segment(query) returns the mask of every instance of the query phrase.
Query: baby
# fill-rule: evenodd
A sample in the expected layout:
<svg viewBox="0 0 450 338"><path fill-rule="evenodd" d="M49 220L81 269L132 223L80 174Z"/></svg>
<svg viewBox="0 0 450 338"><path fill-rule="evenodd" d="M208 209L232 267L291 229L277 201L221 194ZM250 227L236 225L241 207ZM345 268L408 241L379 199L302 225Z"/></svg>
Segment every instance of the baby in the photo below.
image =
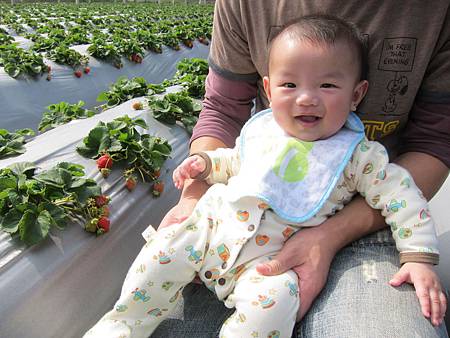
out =
<svg viewBox="0 0 450 338"><path fill-rule="evenodd" d="M439 280L431 267L439 261L434 225L425 200L406 170L390 162L382 144L366 140L362 123L353 112L367 91L365 48L362 36L353 25L332 16L310 16L300 18L286 26L272 41L269 59L269 74L263 80L271 108L255 115L244 126L234 149L221 149L190 155L174 172L173 177L176 188L182 188L186 179L206 180L212 186L199 201L192 214L183 222L155 231L150 226L144 234L147 242L129 270L117 304L87 333L85 337L148 337L175 307L183 289L197 274L209 289L230 308L235 308L235 313L222 325L220 337L291 337L300 303L297 276L292 270L276 276L262 276L256 270L257 265L268 261L278 252L289 237L301 228L319 225L348 202L359 192L373 208L380 209L391 227L400 255L402 278L396 283L411 282L422 295L419 300L426 317L431 306L432 317L442 321L446 304Z"/></svg>

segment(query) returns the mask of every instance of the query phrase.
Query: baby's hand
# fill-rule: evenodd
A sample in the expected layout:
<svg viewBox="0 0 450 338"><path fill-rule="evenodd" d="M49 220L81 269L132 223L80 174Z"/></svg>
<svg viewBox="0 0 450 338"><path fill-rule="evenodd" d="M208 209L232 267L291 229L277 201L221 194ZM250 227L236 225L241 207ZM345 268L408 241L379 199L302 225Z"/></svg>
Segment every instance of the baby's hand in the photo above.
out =
<svg viewBox="0 0 450 338"><path fill-rule="evenodd" d="M430 318L433 325L437 326L441 324L447 308L447 300L442 288L440 281L431 264L424 263L406 262L388 283L392 286L399 286L405 282L409 283L414 285L418 297L422 312L426 318Z"/></svg>
<svg viewBox="0 0 450 338"><path fill-rule="evenodd" d="M204 159L199 156L195 155L187 158L174 170L173 175L173 181L176 188L181 189L183 188L185 180L190 178L194 178L201 173L206 169L206 164Z"/></svg>

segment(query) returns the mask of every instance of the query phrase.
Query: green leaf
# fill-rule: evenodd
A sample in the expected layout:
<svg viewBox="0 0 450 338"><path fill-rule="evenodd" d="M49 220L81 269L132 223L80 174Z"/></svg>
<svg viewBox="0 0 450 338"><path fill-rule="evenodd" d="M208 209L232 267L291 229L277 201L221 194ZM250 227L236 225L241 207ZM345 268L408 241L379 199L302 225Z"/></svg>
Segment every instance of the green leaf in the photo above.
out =
<svg viewBox="0 0 450 338"><path fill-rule="evenodd" d="M7 168L9 168L17 175L21 174L25 174L27 177L31 177L37 167L34 163L30 162L16 162L18 163L14 163Z"/></svg>
<svg viewBox="0 0 450 338"><path fill-rule="evenodd" d="M23 216L22 213L15 209L11 209L5 216L0 224L3 231L10 233L14 233L18 231L19 223Z"/></svg>
<svg viewBox="0 0 450 338"><path fill-rule="evenodd" d="M33 177L38 181L58 188L64 188L64 187L66 183L66 175L63 171L62 173L58 168L52 168L50 169L42 172L38 174Z"/></svg>
<svg viewBox="0 0 450 338"><path fill-rule="evenodd" d="M35 135L35 133L32 129L28 128L23 128L25 129L16 130L16 134L17 133L21 135L27 136L31 136Z"/></svg>
<svg viewBox="0 0 450 338"><path fill-rule="evenodd" d="M49 213L53 221L52 225L54 225L60 229L62 229L66 226L67 222L67 216L64 209L63 208L51 203L46 202L39 204L38 209L41 214L44 210Z"/></svg>
<svg viewBox="0 0 450 338"><path fill-rule="evenodd" d="M97 126L90 131L88 136L83 140L84 146L80 146L76 148L77 152L83 156L93 158L95 158L99 152L103 151L108 149L111 143L108 129L103 123L99 123Z"/></svg>
<svg viewBox="0 0 450 338"><path fill-rule="evenodd" d="M11 177L0 177L0 191L3 191L7 189L15 189L17 186L17 180Z"/></svg>
<svg viewBox="0 0 450 338"><path fill-rule="evenodd" d="M108 92L101 92L98 96L96 100L98 102L107 101L109 99Z"/></svg>
<svg viewBox="0 0 450 338"><path fill-rule="evenodd" d="M101 188L95 183L96 182L91 180L87 180L86 184L82 185L82 186L70 189L70 191L75 193L76 194L79 201L82 205L84 205L89 197L93 197L96 196L101 195Z"/></svg>
<svg viewBox="0 0 450 338"><path fill-rule="evenodd" d="M42 211L38 216L28 209L24 214L22 218L19 223L19 228L20 238L28 245L32 245L37 243L43 240L47 235L51 225L52 221L50 214L46 211Z"/></svg>

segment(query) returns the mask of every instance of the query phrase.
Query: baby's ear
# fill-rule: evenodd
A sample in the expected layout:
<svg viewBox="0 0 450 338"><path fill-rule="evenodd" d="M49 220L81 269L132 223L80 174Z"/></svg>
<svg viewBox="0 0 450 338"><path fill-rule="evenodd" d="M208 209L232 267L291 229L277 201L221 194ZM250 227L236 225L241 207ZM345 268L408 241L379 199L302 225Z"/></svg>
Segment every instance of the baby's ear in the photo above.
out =
<svg viewBox="0 0 450 338"><path fill-rule="evenodd" d="M367 80L362 80L355 86L353 94L352 103L352 107L357 107L362 100L366 94L368 89L368 85L369 85Z"/></svg>
<svg viewBox="0 0 450 338"><path fill-rule="evenodd" d="M264 76L263 79L263 83L264 89L266 93L267 97L269 101L271 107L271 95L270 84L270 80L268 76Z"/></svg>

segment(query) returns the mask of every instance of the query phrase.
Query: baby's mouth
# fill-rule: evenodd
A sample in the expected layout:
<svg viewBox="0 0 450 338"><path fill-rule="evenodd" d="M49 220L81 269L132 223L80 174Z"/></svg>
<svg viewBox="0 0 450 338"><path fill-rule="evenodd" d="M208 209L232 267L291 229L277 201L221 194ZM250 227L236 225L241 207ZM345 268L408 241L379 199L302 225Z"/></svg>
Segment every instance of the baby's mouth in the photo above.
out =
<svg viewBox="0 0 450 338"><path fill-rule="evenodd" d="M301 115L294 117L298 120L299 120L304 123L312 123L316 122L321 118L317 116L307 115Z"/></svg>

